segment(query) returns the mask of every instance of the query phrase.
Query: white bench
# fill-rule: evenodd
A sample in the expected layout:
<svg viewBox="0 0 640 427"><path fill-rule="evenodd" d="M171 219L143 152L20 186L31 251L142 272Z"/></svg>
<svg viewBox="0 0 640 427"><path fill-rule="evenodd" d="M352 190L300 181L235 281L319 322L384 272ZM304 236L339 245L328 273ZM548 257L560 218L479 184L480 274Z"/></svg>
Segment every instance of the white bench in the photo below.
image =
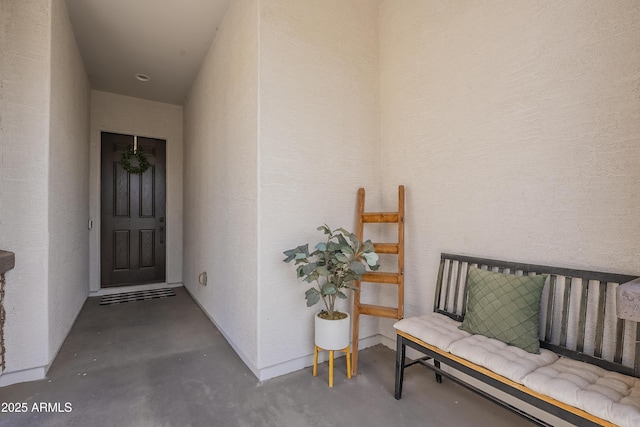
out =
<svg viewBox="0 0 640 427"><path fill-rule="evenodd" d="M444 364L564 420L579 426L640 426L640 351L636 351L640 340L640 330L633 321L616 317L615 295L618 285L634 280L632 276L492 260L458 255L442 254L436 287L434 311L425 315L403 319L395 324L397 335L396 379L395 396L399 400L402 396L404 369L417 363L435 371L438 383L445 376L540 425L550 424L466 382L448 370L440 369ZM467 273L473 267L488 271L519 276L547 275L540 301L539 325L540 353L536 354L492 338L458 329L467 312ZM407 345L426 356L410 362L406 357Z"/></svg>

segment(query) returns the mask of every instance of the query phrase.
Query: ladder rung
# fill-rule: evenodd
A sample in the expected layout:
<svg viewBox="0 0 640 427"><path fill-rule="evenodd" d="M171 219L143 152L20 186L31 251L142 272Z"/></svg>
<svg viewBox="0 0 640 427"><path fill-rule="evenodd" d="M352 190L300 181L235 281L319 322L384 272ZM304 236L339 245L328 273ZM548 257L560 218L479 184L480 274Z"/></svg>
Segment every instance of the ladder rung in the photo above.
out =
<svg viewBox="0 0 640 427"><path fill-rule="evenodd" d="M381 254L398 254L399 246L397 243L374 243L374 249L376 253Z"/></svg>
<svg viewBox="0 0 640 427"><path fill-rule="evenodd" d="M398 309L393 307L386 307L382 306L361 304L359 307L360 314L376 316L390 318L398 318Z"/></svg>
<svg viewBox="0 0 640 427"><path fill-rule="evenodd" d="M399 284L399 273L377 272L371 272L363 274L361 282L383 283L390 284Z"/></svg>
<svg viewBox="0 0 640 427"><path fill-rule="evenodd" d="M398 223L398 212L374 212L372 213L362 213L362 221L365 223Z"/></svg>

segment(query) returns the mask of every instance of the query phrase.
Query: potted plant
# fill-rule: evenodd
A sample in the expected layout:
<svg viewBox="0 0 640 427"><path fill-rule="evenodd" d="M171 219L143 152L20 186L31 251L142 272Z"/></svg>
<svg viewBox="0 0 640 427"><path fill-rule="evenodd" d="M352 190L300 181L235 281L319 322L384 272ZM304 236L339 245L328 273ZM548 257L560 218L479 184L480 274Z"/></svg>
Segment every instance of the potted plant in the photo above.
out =
<svg viewBox="0 0 640 427"><path fill-rule="evenodd" d="M378 257L370 240L361 242L356 235L342 228L332 230L325 224L316 229L325 233L326 241L317 243L313 252L309 253L309 244L305 244L283 252L287 256L283 261L287 263L294 261L298 278L302 278L304 282L316 284L305 292L306 303L309 308L320 301L324 302L324 309L317 314L315 318L316 331L315 336L315 342L317 346L326 350L340 350L349 346L350 330L350 319L348 313L343 313L335 310L335 300L348 298L345 292L349 289L356 291L359 289L353 285L354 280L361 280L368 267L372 271L379 269Z"/></svg>

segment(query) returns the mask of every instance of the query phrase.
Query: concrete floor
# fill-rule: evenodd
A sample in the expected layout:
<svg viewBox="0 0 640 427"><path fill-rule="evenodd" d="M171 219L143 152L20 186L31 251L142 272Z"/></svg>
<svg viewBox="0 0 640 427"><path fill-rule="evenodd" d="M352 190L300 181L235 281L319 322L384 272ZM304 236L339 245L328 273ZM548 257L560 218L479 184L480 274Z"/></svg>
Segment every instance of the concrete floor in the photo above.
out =
<svg viewBox="0 0 640 427"><path fill-rule="evenodd" d="M329 389L327 383L327 362L319 366L319 376L314 379L309 368L261 383L257 380L183 288L176 288L177 297L107 306L99 306L99 298L89 298L50 370L47 379L0 388L0 403L27 403L27 413L0 413L0 426L226 426L320 427L433 426L531 426L529 422L449 381L437 385L432 374L419 366L407 369L403 397L399 402L393 398L395 352L380 345L360 352L360 375L346 381L344 358L337 359L334 389ZM32 405L41 403L58 404L62 412L35 412Z"/></svg>

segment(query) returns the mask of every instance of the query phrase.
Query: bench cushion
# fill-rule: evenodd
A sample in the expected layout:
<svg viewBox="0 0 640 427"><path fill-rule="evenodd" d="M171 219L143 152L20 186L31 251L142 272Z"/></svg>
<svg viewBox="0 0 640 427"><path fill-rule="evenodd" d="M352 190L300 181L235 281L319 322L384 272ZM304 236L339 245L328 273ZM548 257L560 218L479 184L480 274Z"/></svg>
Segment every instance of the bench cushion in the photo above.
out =
<svg viewBox="0 0 640 427"><path fill-rule="evenodd" d="M394 328L413 336L444 351L449 351L449 346L454 342L462 338L469 337L472 335L458 328L460 323L445 315L434 313L429 313L424 315L402 319L394 324Z"/></svg>
<svg viewBox="0 0 640 427"><path fill-rule="evenodd" d="M520 276L482 270L476 267L469 267L467 278L468 302L467 312L460 328L470 333L482 335L497 339L511 345L517 346L531 353L539 353L539 314L541 297L546 278L544 275L530 276Z"/></svg>
<svg viewBox="0 0 640 427"><path fill-rule="evenodd" d="M528 374L541 367L549 365L558 359L557 354L545 349L540 349L540 354L530 353L518 347L508 345L498 340L481 335L475 335L456 341L448 347L451 353L492 371L515 382L522 384L522 379Z"/></svg>
<svg viewBox="0 0 640 427"><path fill-rule="evenodd" d="M552 364L538 369L523 378L523 384L532 390L551 397L557 400L581 409L591 414L623 427L640 426L640 379L603 369L597 366L563 357Z"/></svg>

